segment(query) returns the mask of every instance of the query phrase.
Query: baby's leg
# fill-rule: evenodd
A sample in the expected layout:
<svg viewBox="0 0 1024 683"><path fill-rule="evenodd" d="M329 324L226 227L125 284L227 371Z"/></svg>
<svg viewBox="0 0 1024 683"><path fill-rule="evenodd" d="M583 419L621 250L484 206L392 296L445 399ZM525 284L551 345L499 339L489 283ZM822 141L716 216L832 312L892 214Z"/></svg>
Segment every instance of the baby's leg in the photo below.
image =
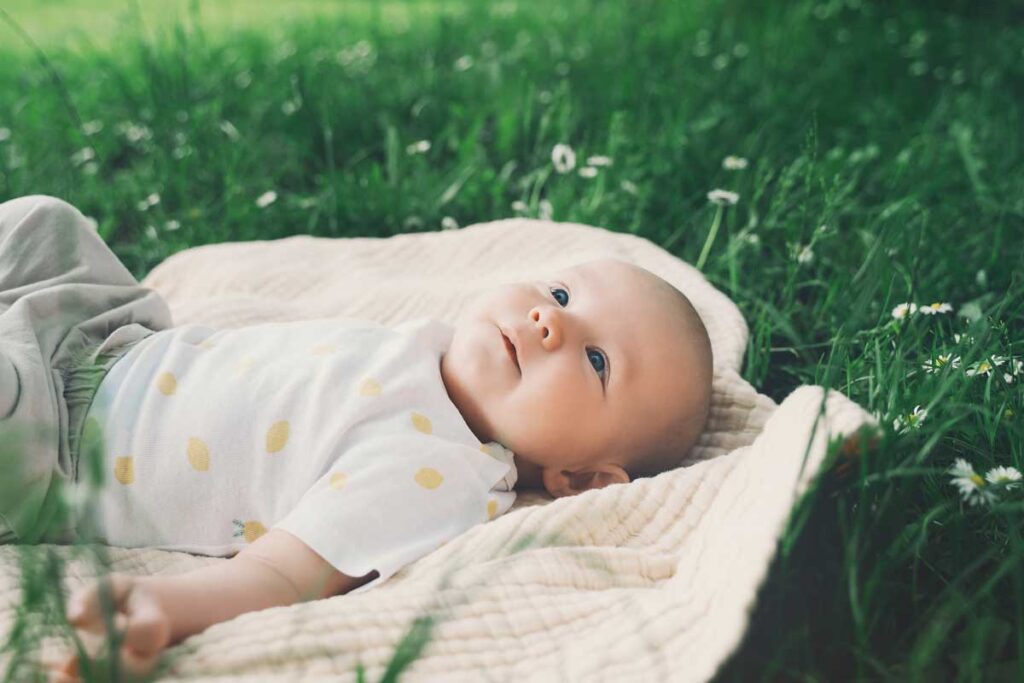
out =
<svg viewBox="0 0 1024 683"><path fill-rule="evenodd" d="M140 286L78 210L62 200L42 195L23 197L0 204L0 542L38 542L57 510L55 481L74 482L78 468L76 444L92 392L65 385L76 377L75 369L94 361L97 349L116 332L118 344L131 343L172 324L167 304L156 292Z"/></svg>

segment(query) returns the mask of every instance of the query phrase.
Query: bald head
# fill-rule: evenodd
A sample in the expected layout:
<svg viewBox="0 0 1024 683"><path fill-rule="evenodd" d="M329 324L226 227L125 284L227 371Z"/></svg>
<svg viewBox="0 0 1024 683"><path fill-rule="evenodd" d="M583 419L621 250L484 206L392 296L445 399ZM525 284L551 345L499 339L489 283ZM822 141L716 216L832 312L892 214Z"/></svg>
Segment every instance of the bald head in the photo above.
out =
<svg viewBox="0 0 1024 683"><path fill-rule="evenodd" d="M630 434L620 448L630 454L626 469L631 479L655 475L678 466L696 443L706 426L710 410L713 369L713 354L709 336L702 320L690 301L679 289L646 269L618 259L601 259L593 263L610 268L625 268L644 281L671 330L671 345L675 362L665 368L666 376L662 379L671 385L666 394L671 397L669 406L665 409L658 428L642 435Z"/></svg>

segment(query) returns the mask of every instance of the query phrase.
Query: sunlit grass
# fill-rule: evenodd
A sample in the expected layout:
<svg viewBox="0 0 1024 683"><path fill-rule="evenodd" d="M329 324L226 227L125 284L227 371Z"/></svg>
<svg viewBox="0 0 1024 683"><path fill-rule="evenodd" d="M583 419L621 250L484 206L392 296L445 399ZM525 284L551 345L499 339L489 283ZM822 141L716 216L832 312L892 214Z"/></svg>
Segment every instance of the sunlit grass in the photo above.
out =
<svg viewBox="0 0 1024 683"><path fill-rule="evenodd" d="M1021 489L998 490L995 504L966 504L947 470L962 457L981 475L999 466L1024 469L1021 359L1024 250L1023 33L1010 8L966 3L799 2L574 2L448 3L446 19L425 11L410 23L336 16L280 28L283 37L257 32L220 36L185 23L142 41L131 32L111 38L112 48L63 50L43 37L45 58L23 46L0 65L0 200L33 192L58 195L83 209L137 278L180 249L205 243L282 237L297 232L329 236L379 235L445 229L516 215L548 217L640 234L703 269L711 281L739 304L751 328L743 376L778 401L802 383L833 386L878 415L887 435L842 478L824 477L794 514L747 637L720 679L1014 680L1024 677L1024 560ZM735 204L708 201L714 189L738 194ZM945 301L953 310L926 316L920 308ZM914 314L893 316L905 302L919 306ZM5 28L5 49L18 38Z"/></svg>

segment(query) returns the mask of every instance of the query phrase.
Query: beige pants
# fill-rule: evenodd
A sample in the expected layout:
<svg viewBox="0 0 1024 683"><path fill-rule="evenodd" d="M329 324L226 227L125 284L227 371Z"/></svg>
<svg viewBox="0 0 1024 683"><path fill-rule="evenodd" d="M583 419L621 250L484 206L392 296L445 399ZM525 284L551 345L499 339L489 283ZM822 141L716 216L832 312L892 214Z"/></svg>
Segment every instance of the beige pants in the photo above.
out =
<svg viewBox="0 0 1024 683"><path fill-rule="evenodd" d="M0 543L66 542L73 539L76 522L68 512L65 493L79 478L79 444L84 416L102 376L130 346L158 330L172 326L168 304L154 291L141 286L77 209L62 200L45 196L26 196L0 204Z"/></svg>

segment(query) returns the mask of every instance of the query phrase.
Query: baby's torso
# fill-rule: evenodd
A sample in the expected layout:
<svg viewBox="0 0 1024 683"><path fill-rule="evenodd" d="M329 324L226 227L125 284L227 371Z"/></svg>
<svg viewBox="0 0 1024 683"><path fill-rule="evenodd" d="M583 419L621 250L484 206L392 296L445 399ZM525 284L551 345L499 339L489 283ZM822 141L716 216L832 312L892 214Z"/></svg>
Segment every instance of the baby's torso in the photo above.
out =
<svg viewBox="0 0 1024 683"><path fill-rule="evenodd" d="M425 318L392 328L363 320L342 318L268 324L222 330L192 324L161 331L132 348L104 377L88 414L86 431L103 434L102 466L105 482L99 493L96 521L101 539L112 545L131 547L147 546L226 556L256 538L288 513L300 498L354 445L382 435L412 430L444 439L468 453L491 453L478 463L483 478L506 472L495 449L483 449L446 393L440 377L440 357L450 340L450 327Z"/></svg>

